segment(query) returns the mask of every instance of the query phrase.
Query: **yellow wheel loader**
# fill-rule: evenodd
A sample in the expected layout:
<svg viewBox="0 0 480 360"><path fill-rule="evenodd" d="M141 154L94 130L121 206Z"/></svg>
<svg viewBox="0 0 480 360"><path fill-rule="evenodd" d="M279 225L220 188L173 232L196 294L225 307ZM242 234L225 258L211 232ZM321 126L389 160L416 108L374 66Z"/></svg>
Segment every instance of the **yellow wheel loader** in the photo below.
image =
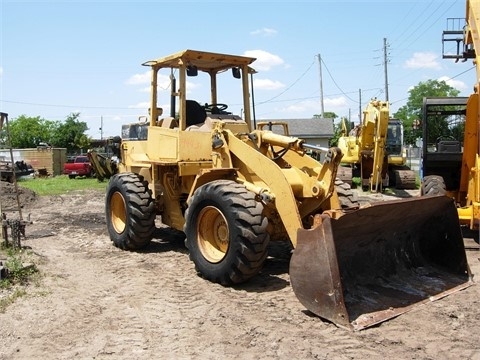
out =
<svg viewBox="0 0 480 360"><path fill-rule="evenodd" d="M157 216L165 224L186 234L186 245L197 272L203 278L226 286L245 282L259 273L267 257L269 241L285 241L293 248L289 274L293 290L300 301L309 311L344 328L358 330L379 323L409 310L416 305L436 299L472 284L455 207L451 199L444 197L419 198L381 203L362 208L342 206L346 191L336 191L336 174L343 154L338 148L320 148L295 137L278 134L252 126L250 83L255 72L251 66L255 58L191 50L186 50L143 64L151 68L150 116L148 120L122 126L122 137L114 141L118 163L109 167L103 161L92 161L93 165L103 167L102 176L110 178L106 193L106 220L109 234L116 247L129 250L141 249L151 242ZM307 155L307 150L326 152L322 163ZM241 91L235 99L227 95L227 89ZM159 104L169 105L169 116L165 116ZM168 92L160 84L160 79L169 79ZM208 89L207 94L200 95L201 88Z"/></svg>
<svg viewBox="0 0 480 360"><path fill-rule="evenodd" d="M421 194L425 196L438 195L446 195L454 199L457 206L459 220L462 225L478 233L480 226L480 127L479 121L480 115L480 103L479 99L480 87L480 0L466 0L466 19L448 18L449 29L444 31L442 36L443 58L464 62L472 58L476 68L476 78L474 86L474 93L467 97L427 97L423 99L422 116L423 143L422 178ZM456 53L452 52L448 45L453 43L456 48ZM457 29L451 27L463 25Z"/></svg>
<svg viewBox="0 0 480 360"><path fill-rule="evenodd" d="M372 98L363 112L362 122L347 134L345 122L342 123L343 134L338 141L338 146L344 155L342 159L342 168L338 171L343 175L339 177L346 182L351 184L353 174L359 172L362 188L368 189L372 192L381 192L385 187L393 186L399 189L416 189L416 173L406 166L406 151L403 145L403 124L398 119L390 119L389 103Z"/></svg>

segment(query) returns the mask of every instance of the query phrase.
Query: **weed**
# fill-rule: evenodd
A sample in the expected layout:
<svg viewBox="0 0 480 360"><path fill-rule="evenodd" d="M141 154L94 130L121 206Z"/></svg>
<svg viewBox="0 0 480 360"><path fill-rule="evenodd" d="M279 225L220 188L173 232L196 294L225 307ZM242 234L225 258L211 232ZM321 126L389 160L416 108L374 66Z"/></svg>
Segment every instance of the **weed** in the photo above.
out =
<svg viewBox="0 0 480 360"><path fill-rule="evenodd" d="M361 178L359 177L353 177L352 180L352 188L361 188Z"/></svg>
<svg viewBox="0 0 480 360"><path fill-rule="evenodd" d="M28 260L32 255L24 249L8 248L3 247L6 251L7 258L4 265L7 270L7 278L0 280L0 288L6 289L16 284L21 284L19 285L27 284L32 275L37 272L36 266Z"/></svg>

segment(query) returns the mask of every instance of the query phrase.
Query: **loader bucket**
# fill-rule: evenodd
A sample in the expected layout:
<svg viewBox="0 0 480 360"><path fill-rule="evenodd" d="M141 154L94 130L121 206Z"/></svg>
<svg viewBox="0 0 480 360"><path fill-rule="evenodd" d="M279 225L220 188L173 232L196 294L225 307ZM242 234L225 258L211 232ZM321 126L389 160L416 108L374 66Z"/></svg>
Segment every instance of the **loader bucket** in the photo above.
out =
<svg viewBox="0 0 480 360"><path fill-rule="evenodd" d="M406 312L419 305L439 299L473 284L467 261L456 208L452 199L443 197L423 197L377 203L345 214L338 219L334 219L325 214L320 215L321 225L308 230L299 229L297 243L290 262L290 278L293 290L299 300L309 311L342 327L352 330L360 330L387 320Z"/></svg>

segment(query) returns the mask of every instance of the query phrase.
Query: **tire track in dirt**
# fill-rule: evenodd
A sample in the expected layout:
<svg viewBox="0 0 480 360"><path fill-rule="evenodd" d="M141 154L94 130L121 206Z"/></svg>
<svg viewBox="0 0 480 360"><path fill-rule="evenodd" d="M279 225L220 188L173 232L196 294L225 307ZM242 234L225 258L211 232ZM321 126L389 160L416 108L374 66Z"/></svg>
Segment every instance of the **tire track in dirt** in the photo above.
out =
<svg viewBox="0 0 480 360"><path fill-rule="evenodd" d="M470 327L466 324L478 322L479 318L479 312L469 313L465 310L478 308L480 301L475 299L470 305L468 299L472 299L472 294L479 291L474 286L448 297L417 308L375 328L369 329L369 333L377 338L378 344L387 348L395 348L395 352L402 358L434 359L480 359L480 348L477 335L472 333ZM363 340L366 333L360 332ZM421 323L415 320L419 318L423 319ZM458 346L461 342L462 346Z"/></svg>
<svg viewBox="0 0 480 360"><path fill-rule="evenodd" d="M39 265L44 277L40 288L31 288L31 295L19 299L1 315L0 359L52 358L57 359L83 358L148 359L161 357L168 359L273 359L383 359L392 355L399 359L477 359L480 349L475 334L480 333L479 288L475 286L375 327L356 333L348 332L309 314L297 300L290 286L288 274L288 251L273 249L261 273L251 281L235 288L223 287L198 278L179 235L163 229L156 232L156 238L144 252L132 252L116 249L108 238L104 225L103 198L91 196L82 204L75 195L71 202L69 197L41 200L48 205L37 209L32 227L27 229L27 235L51 231L55 235L48 237L33 237L24 243L46 259ZM480 272L478 254L469 253L473 273ZM66 202L75 204L75 213L64 214Z"/></svg>

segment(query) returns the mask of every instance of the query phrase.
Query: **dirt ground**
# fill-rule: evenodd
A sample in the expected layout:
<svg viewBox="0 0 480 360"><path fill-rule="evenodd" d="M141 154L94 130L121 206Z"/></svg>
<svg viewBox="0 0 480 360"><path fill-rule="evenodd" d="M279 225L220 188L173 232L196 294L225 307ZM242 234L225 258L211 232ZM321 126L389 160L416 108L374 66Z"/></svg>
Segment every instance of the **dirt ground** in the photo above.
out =
<svg viewBox="0 0 480 360"><path fill-rule="evenodd" d="M374 327L356 332L350 332L312 315L297 300L291 288L288 273L288 256L269 257L261 274L246 285L230 288L208 282L197 276L179 234L158 227L153 243L143 252L122 251L113 246L107 235L104 214L104 196L101 192L76 193L60 196L38 197L25 190L22 196L24 216L30 213L33 223L26 228L27 239L21 244L30 247L41 275L40 283L27 287L27 295L19 298L0 315L0 359L289 359L470 359L480 359L480 287L476 285L437 301L416 308L412 311ZM473 274L480 274L480 251L468 250L467 255ZM3 191L4 209L13 204ZM373 200L380 201L391 196L377 195Z"/></svg>

